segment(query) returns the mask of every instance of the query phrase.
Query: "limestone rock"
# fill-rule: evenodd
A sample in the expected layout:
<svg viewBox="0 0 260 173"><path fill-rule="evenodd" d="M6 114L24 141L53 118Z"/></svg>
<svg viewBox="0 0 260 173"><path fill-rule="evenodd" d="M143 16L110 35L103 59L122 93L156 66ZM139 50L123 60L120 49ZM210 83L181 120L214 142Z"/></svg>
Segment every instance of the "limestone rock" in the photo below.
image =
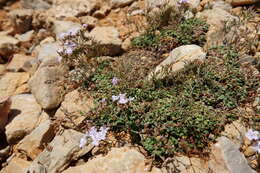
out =
<svg viewBox="0 0 260 173"><path fill-rule="evenodd" d="M105 56L111 56L116 55L121 53L122 51L121 44L122 46L122 41L119 37L119 33L117 29L113 27L96 27L90 32L89 36L92 37L98 42L106 48L106 51L102 54Z"/></svg>
<svg viewBox="0 0 260 173"><path fill-rule="evenodd" d="M70 30L77 29L75 28L79 28L82 26L79 24L74 22L68 21L61 21L57 20L53 22L53 30L56 36L56 38L60 38L59 37L62 33L67 32Z"/></svg>
<svg viewBox="0 0 260 173"><path fill-rule="evenodd" d="M22 70L22 66L23 67L25 62L28 61L35 59L34 57L24 55L20 54L15 54L12 59L10 63L8 65L6 69L9 71L17 72Z"/></svg>
<svg viewBox="0 0 260 173"><path fill-rule="evenodd" d="M69 127L75 127L73 126L78 125L85 119L85 117L81 115L81 112L87 113L88 112L93 108L94 108L94 100L91 98L80 96L80 94L78 90L74 90L66 95L64 100L61 104L60 108L57 111L55 115L55 117L60 119L64 119L68 118L74 122L71 125L68 121L68 124L65 124Z"/></svg>
<svg viewBox="0 0 260 173"><path fill-rule="evenodd" d="M36 128L28 135L21 141L19 143L16 149L23 152L24 153L33 160L39 155L42 150L43 146L43 144L46 144L50 142L54 136L54 130L50 120L46 120L48 121L45 121Z"/></svg>
<svg viewBox="0 0 260 173"><path fill-rule="evenodd" d="M29 79L29 74L24 72L18 73L7 72L0 80L0 96L2 97L7 96L11 96L16 94L20 94L23 93L28 92L28 89L25 87L26 83Z"/></svg>
<svg viewBox="0 0 260 173"><path fill-rule="evenodd" d="M246 131L246 127L242 124L241 120L237 120L231 123L232 124L228 124L225 126L225 130L222 133L222 135L227 137L228 138L239 148L242 146L245 136Z"/></svg>
<svg viewBox="0 0 260 173"><path fill-rule="evenodd" d="M224 36L222 30L225 24L225 23L230 22L234 20L237 20L238 18L230 14L230 13L223 9L219 8L212 8L214 9L205 10L196 14L196 17L206 21L210 26L209 29L208 33L206 35L206 41L207 39L206 47L218 46L222 44Z"/></svg>
<svg viewBox="0 0 260 173"><path fill-rule="evenodd" d="M169 56L155 68L154 73L153 71L150 75L149 73L148 79L152 79L154 77L158 79L160 79L166 77L165 71L163 70L166 70L167 66L169 66L167 70L171 74L177 73L178 72L184 69L186 65L188 65L196 60L200 60L203 61L206 57L206 53L203 52L202 48L196 45L185 45L174 49L174 50L171 51Z"/></svg>
<svg viewBox="0 0 260 173"><path fill-rule="evenodd" d="M117 8L126 6L130 4L136 0L111 0L112 9L113 8Z"/></svg>
<svg viewBox="0 0 260 173"><path fill-rule="evenodd" d="M51 6L48 2L47 0L22 0L21 3L23 8L30 9L40 10L41 9L49 9Z"/></svg>
<svg viewBox="0 0 260 173"><path fill-rule="evenodd" d="M33 30L31 30L23 34L16 34L15 37L16 38L21 42L28 42L32 40L35 33L35 31Z"/></svg>
<svg viewBox="0 0 260 173"><path fill-rule="evenodd" d="M208 163L207 161L200 158L190 157L192 158L190 158L186 156L177 156L175 157L174 158L174 162L173 162L175 169L182 173L194 173L192 172L199 173L208 173L209 171L208 167Z"/></svg>
<svg viewBox="0 0 260 173"><path fill-rule="evenodd" d="M219 137L217 143L213 145L212 150L212 154L211 158L209 162L209 167L213 173L220 173L218 172L225 173L257 173L252 169L250 168L244 156L235 145L235 144L225 137Z"/></svg>
<svg viewBox="0 0 260 173"><path fill-rule="evenodd" d="M6 125L5 129L6 129L5 133L6 133L8 143L12 144L16 143L20 140L26 135L30 133L38 124L40 118L41 112L41 108L40 106L36 101L32 94L20 94L22 95L13 96L12 98L11 111L9 115L10 119L10 122Z"/></svg>
<svg viewBox="0 0 260 173"><path fill-rule="evenodd" d="M63 79L64 74L65 74L64 68L60 66L51 64L44 66L44 64L42 64L39 68L34 74L29 81L29 86L33 95L34 95L38 103L45 109L51 109L55 108L60 104L63 99L63 91L64 93L63 87L59 84Z"/></svg>
<svg viewBox="0 0 260 173"><path fill-rule="evenodd" d="M56 42L52 43L43 43L39 48L38 55L37 59L42 62L44 61L48 61L50 59L55 59L59 56L57 52L57 51L59 48L59 44Z"/></svg>
<svg viewBox="0 0 260 173"><path fill-rule="evenodd" d="M18 33L24 33L30 30L32 26L33 15L33 11L29 9L14 9L16 10L12 10L9 14L15 32Z"/></svg>
<svg viewBox="0 0 260 173"><path fill-rule="evenodd" d="M134 149L132 149L128 147L125 147L121 148L112 148L110 152L105 156L100 155L96 157L84 164L79 166L71 167L61 173L86 173L84 172L93 173L97 172L100 173L134 173L132 172L139 173L159 173L163 172L161 170L157 168L153 168L152 171L148 171L148 170L145 165L145 157L139 152Z"/></svg>
<svg viewBox="0 0 260 173"><path fill-rule="evenodd" d="M231 3L232 7L233 6L248 5L253 4L260 2L259 0L225 0L230 3Z"/></svg>
<svg viewBox="0 0 260 173"><path fill-rule="evenodd" d="M46 149L41 153L38 156L33 162L31 166L28 169L28 173L39 172L39 170L34 170L41 168L43 171L43 166L47 173L54 173L63 171L70 163L71 160L75 160L88 152L92 149L92 146L90 145L82 149L79 148L79 142L82 137L84 134L78 132L70 129L71 130L65 130L61 135L55 136L55 137L49 145L49 148L53 148L51 150L47 149ZM41 167L38 166L41 165Z"/></svg>
<svg viewBox="0 0 260 173"><path fill-rule="evenodd" d="M0 97L0 131L3 131L8 120L8 115L10 111L11 101L12 100L8 97Z"/></svg>
<svg viewBox="0 0 260 173"><path fill-rule="evenodd" d="M29 167L30 163L30 162L17 157L14 158L9 162L7 166L0 171L0 173L25 173L27 168Z"/></svg>
<svg viewBox="0 0 260 173"><path fill-rule="evenodd" d="M68 0L56 0L53 4L52 8L50 10L49 8L49 13L52 13L56 18L65 17L73 17L82 16L82 14L87 15L94 11L95 9L99 9L100 7L101 1L97 0L72 0L74 1Z"/></svg>

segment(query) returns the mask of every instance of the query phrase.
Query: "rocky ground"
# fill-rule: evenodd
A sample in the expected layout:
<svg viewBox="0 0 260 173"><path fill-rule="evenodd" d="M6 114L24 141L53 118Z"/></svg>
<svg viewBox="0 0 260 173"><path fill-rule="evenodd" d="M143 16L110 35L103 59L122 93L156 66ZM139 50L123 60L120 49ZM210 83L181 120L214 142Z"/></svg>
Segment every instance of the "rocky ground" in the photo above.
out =
<svg viewBox="0 0 260 173"><path fill-rule="evenodd" d="M177 154L173 157L165 159L163 163L159 165L153 164L153 159L142 146L128 143L118 146L114 145L105 152L101 152L101 148L90 143L82 147L79 146L84 133L76 128L86 121L80 111L89 112L95 108L95 101L90 97L81 97L81 91L77 85L68 88L65 83L67 68L59 59L59 51L62 44L60 40L62 34L84 27L88 35L95 39L104 47L108 48L103 58L110 59L126 53L131 50L131 40L139 35L145 30L147 23L145 14L155 12L167 4L178 6L177 1L165 0L29 0L0 0L0 153L0 173L81 173L85 172L90 173L172 173L176 172L187 173L254 173L260 170L260 153L253 149L250 142L246 135L251 123L259 129L259 121L246 123L242 117L225 126L220 136L209 148L209 155L205 157L194 155ZM234 20L239 20L238 13L250 8L256 9L256 14L244 27L251 39L257 41L254 45L245 48L249 55L241 58L241 63L248 69L252 70L254 75L259 77L259 64L255 63L260 57L260 44L259 40L260 34L260 7L259 0L188 0L188 5L190 10L188 14L202 19L209 24L209 30L206 35L206 43L203 48L197 45L184 45L163 54L163 59L157 65L154 72L158 74L157 78L163 78L160 72L163 65L172 64L172 72L174 73L186 67L186 61L192 62L196 60L204 62L209 47L222 44L224 39L227 35L218 34L225 24ZM260 87L252 95L251 100L241 105L239 113L245 117L254 117L259 119L259 113ZM137 53L141 58L146 57L142 53ZM151 72L147 78L151 79Z"/></svg>

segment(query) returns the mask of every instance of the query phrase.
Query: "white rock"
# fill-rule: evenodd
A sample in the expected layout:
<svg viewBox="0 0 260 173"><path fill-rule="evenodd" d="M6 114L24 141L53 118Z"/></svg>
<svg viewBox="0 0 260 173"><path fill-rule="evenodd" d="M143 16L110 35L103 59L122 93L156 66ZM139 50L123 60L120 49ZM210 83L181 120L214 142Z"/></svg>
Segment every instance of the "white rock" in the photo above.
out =
<svg viewBox="0 0 260 173"><path fill-rule="evenodd" d="M30 163L30 162L17 157L14 158L9 162L7 166L0 171L0 173L26 173L26 169L29 167Z"/></svg>
<svg viewBox="0 0 260 173"><path fill-rule="evenodd" d="M29 74L24 72L19 73L15 73L10 72L6 73L0 79L0 95L1 97L8 96L12 96L14 95L23 93L28 92L27 84L26 84L29 79L30 75Z"/></svg>
<svg viewBox="0 0 260 173"><path fill-rule="evenodd" d="M194 45L185 45L177 48L176 48L170 52L170 54L164 61L159 64L151 74L149 74L148 79L152 79L154 77L158 79L160 79L166 77L164 71L167 66L169 66L167 70L168 71L172 74L176 73L184 69L186 65L188 65L196 60L200 60L202 61L206 58L206 54L200 46Z"/></svg>
<svg viewBox="0 0 260 173"><path fill-rule="evenodd" d="M80 24L69 21L61 21L57 20L53 22L54 26L53 24L53 30L55 34L57 39L59 38L61 34L70 31L68 30L78 29L76 28L81 28L81 25Z"/></svg>
<svg viewBox="0 0 260 173"><path fill-rule="evenodd" d="M122 42L122 41L119 37L119 33L117 29L113 27L96 27L90 32L89 36L92 37L98 42L106 48L106 51L102 54L105 56L111 56L116 55L122 52L122 46L121 48Z"/></svg>
<svg viewBox="0 0 260 173"><path fill-rule="evenodd" d="M134 149L127 147L125 147L121 148L112 148L110 152L105 156L100 155L96 157L84 164L79 166L69 168L61 173L87 173L85 172L92 173L161 173L163 172L159 169L157 168L153 168L150 172L147 168L145 162L146 160L144 156L139 152Z"/></svg>
<svg viewBox="0 0 260 173"><path fill-rule="evenodd" d="M36 128L28 135L22 140L19 143L16 149L17 149L23 153L27 153L25 154L33 160L34 160L42 150L41 148L43 148L43 144L46 144L50 142L54 136L54 130L50 120L47 120L42 123Z"/></svg>
<svg viewBox="0 0 260 173"><path fill-rule="evenodd" d="M7 65L6 69L9 71L17 72L21 70L22 70L22 68L24 65L26 61L30 61L34 59L35 59L35 57L23 55L21 54L15 54L12 59L10 63Z"/></svg>
<svg viewBox="0 0 260 173"><path fill-rule="evenodd" d="M250 168L247 162L247 161L242 153L240 153L239 148L236 147L235 144L225 137L221 137L217 139L217 143L213 145L211 158L209 162L209 168L215 173L255 173L257 172Z"/></svg>
<svg viewBox="0 0 260 173"><path fill-rule="evenodd" d="M38 124L41 115L41 111L42 111L41 107L36 101L32 94L22 94L20 95L14 96L11 98L12 100L10 116L10 120L9 124L5 127L6 129L5 133L6 133L8 143L12 144L17 142L22 139L25 135L29 134Z"/></svg>
<svg viewBox="0 0 260 173"><path fill-rule="evenodd" d="M113 8L123 7L128 5L135 1L136 0L111 0L112 9Z"/></svg>
<svg viewBox="0 0 260 173"><path fill-rule="evenodd" d="M62 86L58 84L63 80L63 78L65 73L64 68L55 64L50 63L49 65L47 60L46 62L42 63L38 70L36 71L29 81L29 86L33 95L34 95L38 103L45 109L51 109L55 108L60 104L63 99L64 90Z"/></svg>
<svg viewBox="0 0 260 173"><path fill-rule="evenodd" d="M60 135L56 136L53 140L49 145L49 147L53 149L50 149L52 150L46 149L41 153L38 156L33 162L31 166L28 168L29 172L27 173L39 172L39 170L34 170L39 168L40 167L36 165L42 165L41 167L42 171L44 166L44 169L49 173L55 173L63 171L70 163L70 161L75 160L88 152L94 147L90 145L86 146L82 151L79 147L79 142L81 138L85 135L81 133L73 130L66 130Z"/></svg>

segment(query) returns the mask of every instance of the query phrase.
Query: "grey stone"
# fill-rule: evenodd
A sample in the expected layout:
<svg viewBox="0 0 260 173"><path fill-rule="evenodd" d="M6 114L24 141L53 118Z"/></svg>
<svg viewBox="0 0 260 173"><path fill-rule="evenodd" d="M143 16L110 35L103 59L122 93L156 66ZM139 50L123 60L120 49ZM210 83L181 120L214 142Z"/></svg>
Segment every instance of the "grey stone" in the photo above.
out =
<svg viewBox="0 0 260 173"><path fill-rule="evenodd" d="M32 165L29 168L29 173L33 173L34 169L32 168L35 168L40 167L36 165L41 165L41 167L44 167L48 173L55 173L63 171L70 163L70 161L75 160L81 156L89 152L93 147L94 146L90 145L86 146L82 149L79 148L79 143L84 134L81 133L70 129L71 130L66 130L60 135L55 136L55 137L49 145L50 150L46 148L43 152L39 154L37 158L33 161Z"/></svg>
<svg viewBox="0 0 260 173"><path fill-rule="evenodd" d="M33 9L37 10L44 9L49 9L51 6L50 2L49 4L48 1L44 0L21 0L22 7L28 9Z"/></svg>
<svg viewBox="0 0 260 173"><path fill-rule="evenodd" d="M53 31L55 34L57 39L58 37L59 39L60 34L67 32L70 30L77 29L77 28L81 28L81 25L77 23L69 21L61 21L57 20L53 22Z"/></svg>
<svg viewBox="0 0 260 173"><path fill-rule="evenodd" d="M212 146L211 158L209 162L209 168L215 173L255 173L257 172L252 169L251 169L247 162L247 161L244 156L239 150L234 143L229 140L229 139L225 137L221 137L217 140L218 142Z"/></svg>
<svg viewBox="0 0 260 173"><path fill-rule="evenodd" d="M113 27L96 27L90 32L89 36L92 37L93 37L94 40L98 42L106 48L106 49L103 53L104 56L112 56L120 54L123 51L121 45L122 47L122 41L119 37L119 33L117 29Z"/></svg>
<svg viewBox="0 0 260 173"><path fill-rule="evenodd" d="M135 1L136 0L111 0L112 9L113 8L124 7L131 4L131 3Z"/></svg>
<svg viewBox="0 0 260 173"><path fill-rule="evenodd" d="M51 109L56 108L60 104L63 99L64 90L62 86L58 84L63 80L63 79L65 72L64 68L60 66L53 64L47 64L48 62L47 60L46 62L41 64L41 65L31 78L29 81L29 86L33 95L34 95L38 103L45 109Z"/></svg>
<svg viewBox="0 0 260 173"><path fill-rule="evenodd" d="M41 151L41 148L43 148L43 145L48 143L53 139L54 135L54 130L50 120L47 120L42 123L36 128L28 135L25 138L19 142L17 148L18 150L24 152L22 153L26 153L27 157L29 157L33 160L36 158Z"/></svg>
<svg viewBox="0 0 260 173"><path fill-rule="evenodd" d="M174 50L171 51L169 56L162 62L157 66L153 72L148 75L148 78L149 80L153 78L160 79L164 78L165 77L169 74L171 75L181 71L185 69L185 67L196 60L198 60L202 61L206 58L206 54L200 46L194 45L185 45L174 49Z"/></svg>
<svg viewBox="0 0 260 173"><path fill-rule="evenodd" d="M12 100L10 116L10 120L9 124L5 127L6 131L5 131L8 143L12 144L16 143L33 130L38 124L42 110L40 106L36 101L32 94L22 94L20 95L14 96L11 98Z"/></svg>

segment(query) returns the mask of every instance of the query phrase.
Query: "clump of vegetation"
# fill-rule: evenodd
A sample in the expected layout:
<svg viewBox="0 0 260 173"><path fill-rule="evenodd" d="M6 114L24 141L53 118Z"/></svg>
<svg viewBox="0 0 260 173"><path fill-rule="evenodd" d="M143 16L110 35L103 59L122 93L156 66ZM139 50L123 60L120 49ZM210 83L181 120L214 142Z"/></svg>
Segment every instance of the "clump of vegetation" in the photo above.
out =
<svg viewBox="0 0 260 173"><path fill-rule="evenodd" d="M88 120L96 126L109 126L111 131L118 132L126 132L132 136L132 141L142 146L152 155L156 157L163 158L171 156L176 152L193 153L199 153L209 145L218 135L226 123L232 122L234 119L238 118L237 107L245 102L249 92L255 89L257 81L254 77L246 75L242 71L238 62L239 53L223 48L219 50L212 50L213 53L219 52L218 56L210 54L207 61L202 64L197 64L181 74L169 77L165 79L147 83L142 82L145 76L131 76L136 80L126 80L117 69L121 69L118 65L116 68L112 62L101 63L98 68L97 73L91 76L86 86L92 94L97 102L101 102L100 106L89 114L85 115ZM125 103L121 103L114 100L113 97L124 93L126 98L133 98ZM118 76L118 83L113 86L112 79Z"/></svg>
<svg viewBox="0 0 260 173"><path fill-rule="evenodd" d="M149 81L145 80L151 69L159 63L158 57L165 53L169 53L173 48L186 44L192 44L203 45L208 26L203 22L195 18L186 19L170 7L160 13L159 21L151 21L151 25L144 34L132 40L136 49L115 59L106 59L100 60L99 55L100 45L85 37L81 30L71 37L70 35L64 38L64 46L68 48L60 52L64 63L68 65L71 71L82 70L83 78L75 82L85 91L95 99L97 107L88 113L82 113L90 126L101 127L109 127L109 132L116 134L123 134L131 137L131 142L142 146L159 162L179 152L189 154L199 154L204 153L209 145L221 132L226 124L238 118L238 107L245 103L259 85L255 76L244 72L239 63L239 52L231 46L210 49L205 62L195 62L183 71L173 75L169 75L164 79ZM119 142L126 138L117 138ZM76 77L81 76L76 73ZM86 129L81 128L82 132Z"/></svg>
<svg viewBox="0 0 260 173"><path fill-rule="evenodd" d="M163 54L169 52L175 48L182 45L187 44L194 44L202 46L206 42L205 35L208 30L208 25L203 21L199 19L194 17L187 19L184 16L186 11L185 8L175 9L172 7L166 7L158 12L156 12L152 15L148 16L148 27L146 31L140 36L135 38L132 42L134 47L151 51L156 52L159 58Z"/></svg>

